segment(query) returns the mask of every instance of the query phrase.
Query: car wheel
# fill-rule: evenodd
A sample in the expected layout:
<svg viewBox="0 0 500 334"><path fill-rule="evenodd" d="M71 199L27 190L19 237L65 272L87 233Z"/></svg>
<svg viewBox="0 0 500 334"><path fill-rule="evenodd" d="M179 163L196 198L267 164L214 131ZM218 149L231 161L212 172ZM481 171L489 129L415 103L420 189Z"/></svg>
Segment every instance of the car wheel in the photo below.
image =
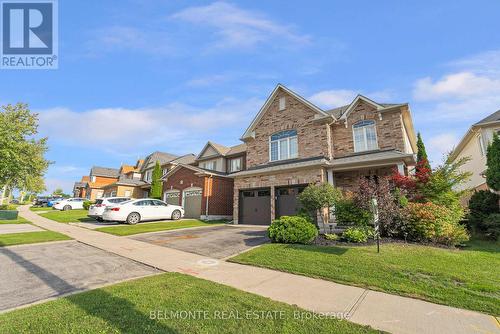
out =
<svg viewBox="0 0 500 334"><path fill-rule="evenodd" d="M140 222L140 217L139 213L133 212L128 215L127 220L126 219L127 224L132 224L130 225L136 224Z"/></svg>
<svg viewBox="0 0 500 334"><path fill-rule="evenodd" d="M70 205L66 205L63 207L63 211L66 211L71 210L71 206Z"/></svg>
<svg viewBox="0 0 500 334"><path fill-rule="evenodd" d="M104 221L103 218L99 217L98 217L95 219L99 222L103 222Z"/></svg>
<svg viewBox="0 0 500 334"><path fill-rule="evenodd" d="M181 214L180 210L177 210L173 211L172 215L171 219L172 217L172 220L179 220L181 218Z"/></svg>

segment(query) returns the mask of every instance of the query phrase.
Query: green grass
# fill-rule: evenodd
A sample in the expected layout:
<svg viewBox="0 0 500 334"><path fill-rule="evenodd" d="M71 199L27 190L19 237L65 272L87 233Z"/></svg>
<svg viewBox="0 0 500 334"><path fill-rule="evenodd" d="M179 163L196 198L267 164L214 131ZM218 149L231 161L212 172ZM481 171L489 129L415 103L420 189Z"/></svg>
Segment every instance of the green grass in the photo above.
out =
<svg viewBox="0 0 500 334"><path fill-rule="evenodd" d="M82 293L0 315L0 333L156 333L333 333L376 333L372 329L337 319L315 319L302 321L293 318L294 311L302 311L298 308L226 286L200 279L176 273L166 273L159 275L140 279ZM247 312L260 312L284 311L283 319L246 319ZM175 319L175 312L190 312L195 319ZM244 319L219 319L222 312L238 314ZM162 319L151 319L150 314L163 314Z"/></svg>
<svg viewBox="0 0 500 334"><path fill-rule="evenodd" d="M169 221L153 223L141 223L134 225L128 225L124 224L119 226L115 226L103 227L95 230L119 236L124 236L148 232L163 231L170 230L193 227L206 226L214 225L223 223L223 221L204 221L196 219L187 219L185 220L173 221Z"/></svg>
<svg viewBox="0 0 500 334"><path fill-rule="evenodd" d="M19 216L18 217L16 220L0 220L0 224L29 224L30 222L23 218Z"/></svg>
<svg viewBox="0 0 500 334"><path fill-rule="evenodd" d="M390 293L413 297L451 306L484 312L494 315L500 315L500 244L476 240L463 250L451 250L425 246L397 244L382 244L380 253L376 253L376 246L344 247L324 247L299 245L267 244L234 257L231 261L274 269L359 286Z"/></svg>
<svg viewBox="0 0 500 334"><path fill-rule="evenodd" d="M54 241L66 240L70 240L71 238L63 234L51 231L38 231L36 232L13 233L9 234L0 234L0 246L9 246L23 244L28 244L45 242Z"/></svg>
<svg viewBox="0 0 500 334"><path fill-rule="evenodd" d="M40 216L59 222L63 223L76 222L86 222L95 221L94 219L87 217L88 211L83 209L76 209L74 210L63 211L57 210L53 210L49 212L45 213L41 213Z"/></svg>
<svg viewBox="0 0 500 334"><path fill-rule="evenodd" d="M50 211L53 209L50 207L35 207L31 206L29 209L32 211L36 212L39 211Z"/></svg>

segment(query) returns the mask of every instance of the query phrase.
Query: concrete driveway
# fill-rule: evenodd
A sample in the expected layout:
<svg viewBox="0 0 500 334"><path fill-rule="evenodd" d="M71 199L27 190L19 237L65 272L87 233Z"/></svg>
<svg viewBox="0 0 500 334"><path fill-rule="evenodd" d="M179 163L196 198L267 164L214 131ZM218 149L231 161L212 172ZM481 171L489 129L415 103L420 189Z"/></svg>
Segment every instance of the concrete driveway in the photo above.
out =
<svg viewBox="0 0 500 334"><path fill-rule="evenodd" d="M258 245L269 242L267 235L267 226L246 226L221 225L211 227L193 228L177 231L158 232L133 236L129 238L157 245L206 256L219 259L225 258L239 253Z"/></svg>
<svg viewBox="0 0 500 334"><path fill-rule="evenodd" d="M159 273L159 271L126 258L74 241L32 245L26 245L0 248L0 311L59 296L133 278Z"/></svg>

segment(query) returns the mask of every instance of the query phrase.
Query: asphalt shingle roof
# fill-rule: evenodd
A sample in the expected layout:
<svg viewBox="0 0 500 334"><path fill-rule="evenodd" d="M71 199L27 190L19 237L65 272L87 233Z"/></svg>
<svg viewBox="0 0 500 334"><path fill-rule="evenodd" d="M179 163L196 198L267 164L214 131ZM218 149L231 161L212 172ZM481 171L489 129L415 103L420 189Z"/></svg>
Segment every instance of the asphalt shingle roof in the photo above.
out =
<svg viewBox="0 0 500 334"><path fill-rule="evenodd" d="M497 111L488 116L473 125L480 125L486 123L494 122L496 121L500 121L500 110Z"/></svg>
<svg viewBox="0 0 500 334"><path fill-rule="evenodd" d="M160 165L162 165L171 161L177 158L177 156L169 153L157 151L151 153L145 160L141 168L141 171L143 171L150 168L153 168L156 163L156 161L159 161Z"/></svg>
<svg viewBox="0 0 500 334"><path fill-rule="evenodd" d="M103 167L97 166L93 166L91 169L91 170L90 174L94 176L100 176L118 178L119 176L119 169L113 168Z"/></svg>

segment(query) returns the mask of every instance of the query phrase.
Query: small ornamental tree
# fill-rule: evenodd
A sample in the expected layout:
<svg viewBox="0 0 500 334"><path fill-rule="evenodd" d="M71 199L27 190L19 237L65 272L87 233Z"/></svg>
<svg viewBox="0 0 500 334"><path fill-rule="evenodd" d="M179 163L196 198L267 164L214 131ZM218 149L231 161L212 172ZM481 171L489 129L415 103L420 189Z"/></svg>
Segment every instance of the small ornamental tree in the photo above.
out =
<svg viewBox="0 0 500 334"><path fill-rule="evenodd" d="M488 186L492 189L496 191L500 191L500 139L498 135L494 133L493 140L487 150L487 160L486 181Z"/></svg>
<svg viewBox="0 0 500 334"><path fill-rule="evenodd" d="M425 147L420 133L417 134L417 173L420 166L424 167L428 169L429 171L431 168L428 159ZM419 167L418 163L421 163Z"/></svg>
<svg viewBox="0 0 500 334"><path fill-rule="evenodd" d="M161 167L159 161L156 161L156 163L152 174L151 193L151 197L157 199L161 199L162 185L161 176L162 178L162 172Z"/></svg>
<svg viewBox="0 0 500 334"><path fill-rule="evenodd" d="M340 190L328 183L324 183L317 185L311 184L305 188L303 192L299 195L299 199L302 205L311 215L313 218L319 210L322 221L323 227L326 232L326 222L325 216L322 211L329 208L333 206L342 198L342 194Z"/></svg>

